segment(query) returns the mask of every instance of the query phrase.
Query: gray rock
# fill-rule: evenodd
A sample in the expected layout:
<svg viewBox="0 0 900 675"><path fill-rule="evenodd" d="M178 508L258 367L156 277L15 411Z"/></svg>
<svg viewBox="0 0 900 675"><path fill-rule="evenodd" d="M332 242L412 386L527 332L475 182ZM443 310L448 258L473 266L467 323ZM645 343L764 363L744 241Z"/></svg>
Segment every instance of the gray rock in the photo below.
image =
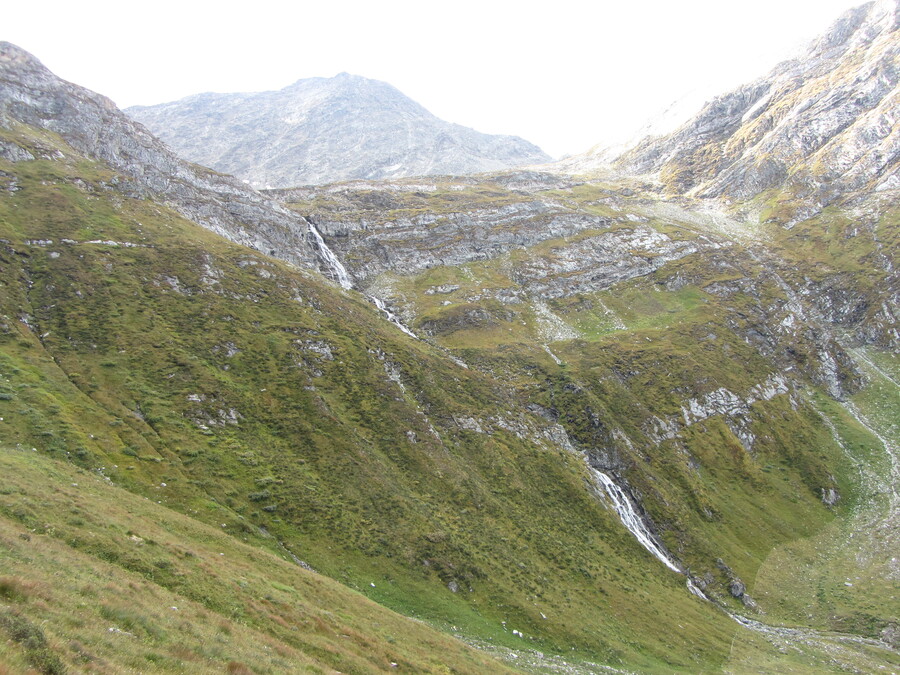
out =
<svg viewBox="0 0 900 675"><path fill-rule="evenodd" d="M547 162L550 158L537 147L518 137L490 135L440 120L387 83L343 73L335 77L303 79L278 91L224 94L204 93L161 105L132 107L125 112L144 124L179 153L190 160L248 180L254 187L285 187L359 179L395 178L410 175L467 174Z"/></svg>
<svg viewBox="0 0 900 675"><path fill-rule="evenodd" d="M743 605L748 609L755 612L759 612L760 610L758 603L748 594L744 593L740 597Z"/></svg>
<svg viewBox="0 0 900 675"><path fill-rule="evenodd" d="M807 217L847 191L895 189L899 183L896 164L900 154L900 135L896 127L899 71L897 64L900 7L894 2L870 2L847 12L799 58L781 63L765 77L712 100L691 120L670 135L647 138L615 160L618 168L634 173L658 173L670 191L708 197L750 198L768 189L789 183L808 200L810 208L799 217Z"/></svg>
<svg viewBox="0 0 900 675"><path fill-rule="evenodd" d="M821 488L822 496L822 501L825 505L830 506L835 506L839 500L840 496L838 492L833 488Z"/></svg>
<svg viewBox="0 0 900 675"><path fill-rule="evenodd" d="M7 42L0 42L0 127L11 128L23 124L55 132L77 152L105 163L119 173L113 185L126 195L138 198L153 198L172 207L185 217L233 241L300 265L317 268L318 256L308 237L308 225L305 220L235 179L184 161L176 156L142 126L121 113L110 99L56 77L29 53ZM6 149L4 155L26 159L25 154Z"/></svg>
<svg viewBox="0 0 900 675"><path fill-rule="evenodd" d="M885 626L881 633L881 637L883 641L895 648L900 648L900 625L892 622Z"/></svg>
<svg viewBox="0 0 900 675"><path fill-rule="evenodd" d="M426 182L401 181L386 183L364 182L314 188L275 191L271 194L287 203L325 202L329 205L309 215L330 246L340 256L356 281L364 287L367 281L386 271L412 275L438 265L458 265L489 259L548 240L583 235L543 256L530 259L517 266L513 279L519 288L491 289L491 296L504 304L521 304L523 295L550 299L605 289L630 278L651 274L661 266L718 244L707 240L675 240L645 224L629 222L624 229L611 219L592 215L526 192L502 192L501 183L512 182L519 172L484 179L488 188L503 194L503 206L489 200L484 204L453 200L453 195L469 185L465 181L443 179L440 208L408 208L407 193L438 190ZM450 283L429 288L425 293L453 295L458 286ZM462 323L490 325L491 316L461 318ZM520 183L542 186L536 172L523 172L528 178ZM412 211L422 213L395 216Z"/></svg>

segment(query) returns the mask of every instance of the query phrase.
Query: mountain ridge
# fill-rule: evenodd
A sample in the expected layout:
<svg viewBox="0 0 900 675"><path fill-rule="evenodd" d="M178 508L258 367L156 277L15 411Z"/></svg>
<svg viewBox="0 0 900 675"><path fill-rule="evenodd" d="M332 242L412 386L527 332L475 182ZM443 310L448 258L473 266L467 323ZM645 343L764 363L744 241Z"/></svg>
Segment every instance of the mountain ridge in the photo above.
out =
<svg viewBox="0 0 900 675"><path fill-rule="evenodd" d="M0 117L10 125L23 124L36 126L57 133L77 150L108 164L118 171L125 191L140 196L151 196L163 200L185 216L234 241L267 252L277 251L299 265L316 268L318 255L309 238L305 222L236 179L184 161L169 150L144 127L121 113L110 99L63 80L51 73L36 57L7 41L0 44ZM5 139L0 146L0 153L13 160L58 157L62 152L53 146L32 153ZM254 223L252 230L244 225Z"/></svg>
<svg viewBox="0 0 900 675"><path fill-rule="evenodd" d="M559 170L578 173L609 166L617 172L650 176L660 181L667 193L745 201L786 184L807 204L797 215L811 215L815 210L855 191L897 189L900 166L900 145L893 121L900 97L900 37L900 7L895 0L875 0L845 12L822 36L812 41L802 55L778 64L766 75L713 99L681 127L665 135L645 137L613 158L599 150L560 163Z"/></svg>
<svg viewBox="0 0 900 675"><path fill-rule="evenodd" d="M777 65L769 75L713 100L696 117L674 133L657 141L649 139L615 161L620 170L639 173L659 172L661 180L672 191L706 197L750 198L786 181L825 204L841 193L861 188L875 179L874 190L896 175L900 153L897 134L892 133L891 112L898 106L900 73L900 7L895 0L880 0L847 11L821 39L813 41L803 57Z"/></svg>
<svg viewBox="0 0 900 675"><path fill-rule="evenodd" d="M153 106L134 106L125 111L148 126L181 154L190 159L239 176L257 187L282 187L363 178L391 178L400 176L480 172L545 162L550 158L536 147L518 137L483 134L463 126L441 120L388 83L342 72L333 78L303 78L280 90L251 93L221 94L207 93Z"/></svg>

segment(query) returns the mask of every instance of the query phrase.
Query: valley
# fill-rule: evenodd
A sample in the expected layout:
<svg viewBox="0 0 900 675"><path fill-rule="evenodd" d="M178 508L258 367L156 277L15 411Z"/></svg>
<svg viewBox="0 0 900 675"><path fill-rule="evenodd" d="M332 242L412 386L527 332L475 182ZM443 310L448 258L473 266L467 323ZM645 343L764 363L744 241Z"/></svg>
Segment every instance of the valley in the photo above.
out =
<svg viewBox="0 0 900 675"><path fill-rule="evenodd" d="M898 48L896 2L879 2L848 13L798 61L715 103L670 137L652 139L601 167L590 154L559 163L476 174L384 177L265 189L186 161L100 95L59 79L23 49L0 43L0 498L0 672L457 673L867 673L900 671L898 472L900 459L898 224L894 115ZM872 84L865 99L834 95L826 110L849 122L798 157L757 155L819 127L799 97L820 95L823 77L852 92L853 72ZM710 119L729 119L727 132L703 136ZM710 162L720 143L734 162ZM847 168L827 175L806 161ZM878 143L858 141L879 129Z"/></svg>

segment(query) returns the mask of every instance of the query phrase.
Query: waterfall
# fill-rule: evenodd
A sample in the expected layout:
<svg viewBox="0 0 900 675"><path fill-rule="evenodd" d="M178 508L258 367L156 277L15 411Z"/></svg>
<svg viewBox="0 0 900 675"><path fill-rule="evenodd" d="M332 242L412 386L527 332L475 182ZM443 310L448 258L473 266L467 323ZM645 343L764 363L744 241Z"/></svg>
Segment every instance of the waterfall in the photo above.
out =
<svg viewBox="0 0 900 675"><path fill-rule="evenodd" d="M651 533L624 490L617 485L610 476L589 466L589 469L608 496L621 520L626 527L646 549L670 569L687 576L686 584L688 591L697 597L718 607L734 621L745 628L762 634L771 639L814 641L822 645L827 644L826 640L832 639L882 647L885 643L857 636L837 634L830 635L810 629L768 625L757 620L730 611L721 601L709 597L673 559Z"/></svg>
<svg viewBox="0 0 900 675"><path fill-rule="evenodd" d="M689 591L696 596L704 600L711 602L709 598L693 581L689 576L686 584Z"/></svg>
<svg viewBox="0 0 900 675"><path fill-rule="evenodd" d="M376 306L380 310L384 313L387 319L403 331L403 332L412 337L418 339L416 335L406 326L402 322L394 313L389 310L383 300L375 296L367 296Z"/></svg>
<svg viewBox="0 0 900 675"><path fill-rule="evenodd" d="M311 221L307 221L309 225L309 231L313 235L318 249L322 257L329 268L332 276L340 285L343 289L350 289L353 285L351 277L339 259L336 255L325 242L322 236Z"/></svg>
<svg viewBox="0 0 900 675"><path fill-rule="evenodd" d="M635 537L639 543L670 569L676 572L683 573L682 569L671 557L650 531L628 496L608 475L592 467L588 467L611 501L615 510L626 527Z"/></svg>
<svg viewBox="0 0 900 675"><path fill-rule="evenodd" d="M332 277L345 289L352 289L353 282L347 270L336 255L327 244L322 236L311 221L307 221L309 225L309 231L313 236L320 254L327 265ZM406 326L402 322L394 313L389 310L383 300L375 296L366 296L383 313L390 322L394 324L409 336L418 339L416 335Z"/></svg>

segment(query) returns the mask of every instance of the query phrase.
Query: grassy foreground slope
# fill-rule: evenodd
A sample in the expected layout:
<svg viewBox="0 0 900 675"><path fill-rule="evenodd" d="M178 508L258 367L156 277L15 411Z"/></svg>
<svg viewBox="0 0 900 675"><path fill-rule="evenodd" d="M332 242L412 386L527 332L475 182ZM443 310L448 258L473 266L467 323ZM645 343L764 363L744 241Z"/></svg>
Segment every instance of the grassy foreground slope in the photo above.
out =
<svg viewBox="0 0 900 675"><path fill-rule="evenodd" d="M579 654L607 662L628 662L650 669L718 660L733 629L715 610L685 593L682 578L665 570L635 542L596 495L581 458L551 440L545 419L525 413L516 392L484 375L456 365L435 348L407 338L361 298L259 254L228 243L151 202L124 198L110 188L112 173L80 158L53 136L28 132L17 142L55 144L67 159L3 164L5 189L0 205L2 256L0 414L5 446L29 448L104 475L117 484L286 558L291 555L390 607L499 644ZM634 628L660 616L690 626L687 632L640 634Z"/></svg>
<svg viewBox="0 0 900 675"><path fill-rule="evenodd" d="M0 449L0 469L5 477L0 492L0 633L0 661L14 672L32 667L41 672L63 673L67 665L78 671L101 673L140 672L316 673L381 672L395 668L409 672L505 672L504 666L421 623L394 614L340 584L254 546L244 544L220 528L201 523L109 483L103 476L29 449Z"/></svg>

